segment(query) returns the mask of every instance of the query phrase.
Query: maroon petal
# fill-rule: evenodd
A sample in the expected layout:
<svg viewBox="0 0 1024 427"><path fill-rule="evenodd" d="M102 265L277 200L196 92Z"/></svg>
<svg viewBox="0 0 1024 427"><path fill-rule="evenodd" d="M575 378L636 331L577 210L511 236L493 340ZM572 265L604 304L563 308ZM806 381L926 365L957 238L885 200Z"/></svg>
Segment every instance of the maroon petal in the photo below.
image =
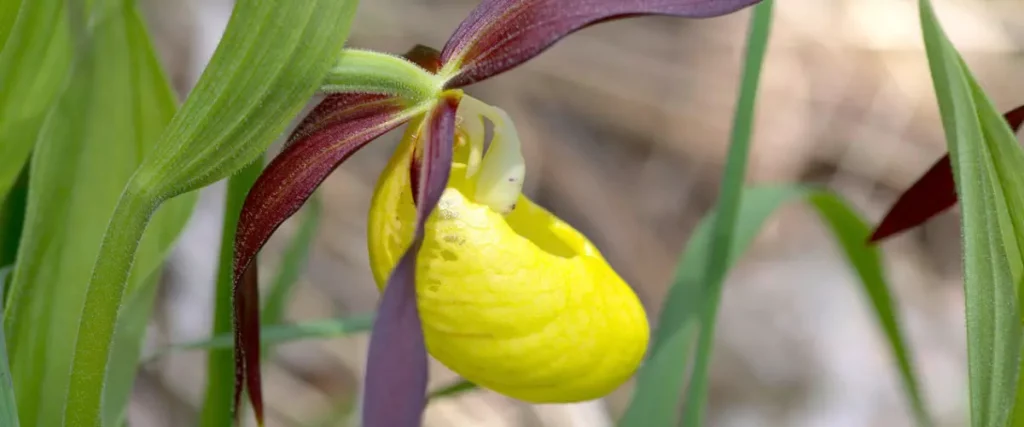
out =
<svg viewBox="0 0 1024 427"><path fill-rule="evenodd" d="M957 196L951 163L948 154L939 160L917 181L910 188L904 192L886 215L870 237L869 242L877 242L921 224L956 204ZM1013 131L1017 132L1024 121L1024 105L1005 114L1004 118Z"/></svg>
<svg viewBox="0 0 1024 427"><path fill-rule="evenodd" d="M442 51L441 62L446 67L458 67L458 71L446 87L461 87L493 76L517 66L541 53L566 35L590 25L604 21L643 15L667 15L694 18L703 18L724 15L755 4L761 0L484 0L459 26Z"/></svg>
<svg viewBox="0 0 1024 427"><path fill-rule="evenodd" d="M260 358L258 292L255 276L247 274L256 255L272 234L284 221L295 213L328 175L345 160L370 141L407 121L411 114L400 100L383 95L337 94L328 97L298 126L288 144L263 172L254 184L245 201L238 224L234 252L234 286L233 293L235 313L236 369L235 407L237 408L243 384L248 390L258 420L262 423L261 382L259 364Z"/></svg>
<svg viewBox="0 0 1024 427"><path fill-rule="evenodd" d="M427 138L420 155L413 163L417 165L418 177L415 189L417 204L417 220L414 238L390 276L382 298L370 340L363 406L363 427L419 427L426 402L427 372L427 354L416 299L415 280L416 258L423 239L425 222L437 204L447 183L451 166L456 112L461 96L460 92L446 92L425 123Z"/></svg>

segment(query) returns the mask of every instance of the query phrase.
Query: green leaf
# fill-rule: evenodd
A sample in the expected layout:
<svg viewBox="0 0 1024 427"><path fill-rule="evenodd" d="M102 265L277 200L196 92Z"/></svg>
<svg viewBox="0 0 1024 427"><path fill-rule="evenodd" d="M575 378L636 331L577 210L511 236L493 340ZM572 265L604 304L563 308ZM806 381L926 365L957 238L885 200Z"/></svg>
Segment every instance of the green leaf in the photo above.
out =
<svg viewBox="0 0 1024 427"><path fill-rule="evenodd" d="M93 313L83 310L88 279L100 247L101 240L125 184L171 118L175 107L175 100L135 8L108 9L78 40L73 74L43 124L32 159L24 229L13 274L6 323L10 347L11 367L18 398L20 420L26 425L60 425L65 406L61 397L67 395L76 335L83 319L90 319ZM167 203L157 214L148 233L139 236L139 257L130 270L129 295L136 293L161 264L171 244L184 225L196 200L193 194ZM111 371L96 370L88 373L95 382L102 385L107 377L133 378L135 365L118 365ZM94 389L96 402L115 387ZM95 337L86 335L77 344L83 346L93 345ZM94 419L100 420L98 405Z"/></svg>
<svg viewBox="0 0 1024 427"><path fill-rule="evenodd" d="M261 328L261 338L266 345L276 345L300 340L336 338L369 331L372 327L373 315L361 315L347 318L325 320L291 324L268 325ZM156 358L173 351L208 349L231 349L234 344L234 334L220 334L210 338L173 345L149 357Z"/></svg>
<svg viewBox="0 0 1024 427"><path fill-rule="evenodd" d="M185 103L159 138L156 148L144 160L122 192L105 233L87 290L85 310L90 315L83 317L77 334L75 352L64 422L69 426L100 426L102 380L109 369L115 321L129 282L130 267L136 262L139 241L155 209L168 198L194 190L230 175L254 161L281 133L319 87L346 39L357 0L240 0L236 4L224 35L210 63Z"/></svg>
<svg viewBox="0 0 1024 427"><path fill-rule="evenodd" d="M336 65L331 69L324 80L321 90L327 92L359 92L397 95L414 103L435 98L441 93L443 81L418 65L402 57L389 54L357 49L344 49Z"/></svg>
<svg viewBox="0 0 1024 427"><path fill-rule="evenodd" d="M706 264L709 257L708 242L713 238L712 229L715 212L711 212L700 222L681 256L673 283L660 315L649 357L638 374L635 393L620 426L677 425L678 407L698 328L703 321L702 316L709 304L717 304L721 289L710 291L703 285L700 267ZM828 192L797 186L748 188L743 192L731 249L724 268L730 269L752 243L768 217L785 203L801 199L811 204L834 234L846 257L857 273L893 353L909 401L920 425L930 424L907 347L898 323L897 311L883 274L878 250L865 244L870 231L866 223L838 197ZM697 352L710 352L709 346L702 346Z"/></svg>
<svg viewBox="0 0 1024 427"><path fill-rule="evenodd" d="M19 426L18 410L16 405L15 394L8 361L5 336L2 328L0 328L0 425L4 426L15 427ZM0 295L2 295L6 289L6 280L12 266L4 266L0 268ZM3 315L3 308L0 304L0 319Z"/></svg>
<svg viewBox="0 0 1024 427"><path fill-rule="evenodd" d="M1023 166L1016 141L1005 123L993 123L991 103L980 89L940 26L929 1L920 0L920 8L922 31L951 159L962 218L964 265L964 287L967 330L971 417L973 426L1005 426L1009 421L1022 422L1014 409L1020 372L1022 329L1017 285L1022 282L1018 224L1021 213L1021 181L1007 174Z"/></svg>
<svg viewBox="0 0 1024 427"><path fill-rule="evenodd" d="M161 271L158 270L135 292L130 295L119 317L115 334L112 369L108 372L105 389L103 416L109 425L123 425L126 421L126 412L133 389L141 355L143 341L155 302Z"/></svg>
<svg viewBox="0 0 1024 427"><path fill-rule="evenodd" d="M461 378L451 383L437 389L429 393L428 400L432 400L436 399L456 396L469 391L475 390L479 388L476 384Z"/></svg>
<svg viewBox="0 0 1024 427"><path fill-rule="evenodd" d="M7 196L6 200L0 200L0 265L14 264L17 249L23 228L28 186L28 170L24 168L11 191Z"/></svg>
<svg viewBox="0 0 1024 427"><path fill-rule="evenodd" d="M213 335L231 333L233 309L232 302L234 246L235 233L242 207L249 190L260 174L263 168L263 159L260 158L231 177L228 181L225 204L218 271L215 290ZM206 394L200 417L200 426L217 427L231 425L234 420L232 412L234 387L234 356L231 348L210 351L208 355Z"/></svg>
<svg viewBox="0 0 1024 427"><path fill-rule="evenodd" d="M772 19L773 0L766 0L754 7L748 36L744 70L735 114L729 151L712 230L713 237L709 243L709 257L704 267L703 282L712 299L705 305L697 349L707 349L697 353L686 404L685 425L693 427L703 426L707 398L708 384L707 380L715 322L722 287L728 268L728 259L739 212L754 118L759 81L769 38Z"/></svg>
<svg viewBox="0 0 1024 427"><path fill-rule="evenodd" d="M292 290L306 266L310 250L318 229L321 216L322 208L319 198L314 194L304 206L299 229L284 252L277 274L269 292L261 314L261 324L279 324L283 319L286 306L291 299Z"/></svg>
<svg viewBox="0 0 1024 427"><path fill-rule="evenodd" d="M66 22L65 0L0 0L0 89L0 139L0 200L4 199L27 161L45 116L59 92L67 75L71 57L70 38Z"/></svg>

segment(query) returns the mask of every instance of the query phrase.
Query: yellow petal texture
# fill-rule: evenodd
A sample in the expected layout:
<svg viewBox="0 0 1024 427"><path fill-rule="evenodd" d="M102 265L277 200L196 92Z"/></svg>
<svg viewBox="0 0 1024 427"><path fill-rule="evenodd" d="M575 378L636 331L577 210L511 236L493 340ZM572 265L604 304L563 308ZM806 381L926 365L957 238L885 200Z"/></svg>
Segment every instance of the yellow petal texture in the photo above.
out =
<svg viewBox="0 0 1024 427"><path fill-rule="evenodd" d="M586 237L521 194L512 212L504 216L468 198L474 194L475 183L465 177L473 145L465 142L466 133L461 131L450 181L435 212L428 219L423 246L418 256L416 284L427 349L432 356L471 382L514 398L537 403L574 402L599 398L614 390L635 373L648 345L649 329L645 312L633 291L613 270ZM376 282L382 290L391 271L410 242L415 223L415 212L411 196L409 165L420 125L414 120L379 181L372 202L368 227L370 261Z"/></svg>

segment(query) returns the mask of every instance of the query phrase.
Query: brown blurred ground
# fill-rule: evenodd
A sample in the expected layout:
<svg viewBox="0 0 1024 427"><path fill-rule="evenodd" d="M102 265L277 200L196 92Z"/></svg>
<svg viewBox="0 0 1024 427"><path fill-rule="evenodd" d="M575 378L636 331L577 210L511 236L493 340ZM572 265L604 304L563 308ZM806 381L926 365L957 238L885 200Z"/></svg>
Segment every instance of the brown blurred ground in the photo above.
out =
<svg viewBox="0 0 1024 427"><path fill-rule="evenodd" d="M655 319L679 252L698 220L714 202L728 140L748 12L702 22L648 17L583 30L519 69L471 89L470 94L508 110L520 130L528 160L527 193L586 233L636 289ZM826 186L847 196L871 221L878 220L895 197L944 152L944 144L919 31L915 1L905 0L780 0L763 79L749 173L749 183L807 182ZM855 279L812 211L794 206L776 215L728 280L718 331L709 426L902 426L910 422L889 354ZM952 212L884 245L888 270L931 408L943 426L966 425L966 386L957 220ZM327 211L307 273L290 308L290 320L312 319L372 311L376 298L365 251L365 217L373 183L398 137L392 135L365 149L336 172L320 191ZM365 336L281 346L275 363L265 368L273 426L342 426L359 386L366 348ZM1015 1L936 1L944 25L997 105L1005 109L1024 100L1024 86L1020 82L1021 5ZM207 336L223 189L217 185L205 192L202 205L176 254L150 341L152 345ZM464 0L363 0L349 45L401 53L417 42L439 47L476 2ZM532 407L486 392L477 392L430 407L429 426L604 426L621 412L629 396L628 386L599 403L564 407ZM173 81L185 94L211 53L230 10L229 0L151 0L144 2ZM205 358L200 352L166 357L144 367L131 411L132 426L191 425L202 396ZM287 223L265 252L263 269L275 271L276 254L295 227ZM439 385L452 377L439 366L433 378Z"/></svg>

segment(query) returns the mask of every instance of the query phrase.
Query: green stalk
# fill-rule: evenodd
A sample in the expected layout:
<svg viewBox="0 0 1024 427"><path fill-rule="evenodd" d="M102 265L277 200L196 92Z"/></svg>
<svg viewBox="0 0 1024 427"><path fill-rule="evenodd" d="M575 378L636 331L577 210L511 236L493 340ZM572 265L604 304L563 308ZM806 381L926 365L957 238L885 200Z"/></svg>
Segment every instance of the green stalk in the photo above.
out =
<svg viewBox="0 0 1024 427"><path fill-rule="evenodd" d="M720 195L715 210L717 214L713 223L710 255L704 275L705 291L710 293L701 324L701 329L698 341L698 350L687 399L684 426L703 427L708 387L708 368L712 352L712 346L715 330L715 322L724 280L729 266L729 257L738 215L747 165L760 75L767 47L772 15L773 0L766 0L754 8L748 36L744 70L732 130L731 140Z"/></svg>
<svg viewBox="0 0 1024 427"><path fill-rule="evenodd" d="M232 332L232 315L233 259L236 228L246 196L263 169L262 157L228 179L216 289L212 335ZM213 427L230 426L233 421L232 407L234 379L234 361L232 348L209 351L206 394L200 418L200 426Z"/></svg>
<svg viewBox="0 0 1024 427"><path fill-rule="evenodd" d="M88 286L83 314L83 320L78 331L69 389L65 409L64 424L71 426L102 426L101 411L101 397L106 386L104 377L107 372L117 317L127 287L132 265L145 229L161 200L145 191L146 186L138 185L133 177L119 200L103 239L90 283L101 283L107 286ZM114 311L108 307L118 307Z"/></svg>

